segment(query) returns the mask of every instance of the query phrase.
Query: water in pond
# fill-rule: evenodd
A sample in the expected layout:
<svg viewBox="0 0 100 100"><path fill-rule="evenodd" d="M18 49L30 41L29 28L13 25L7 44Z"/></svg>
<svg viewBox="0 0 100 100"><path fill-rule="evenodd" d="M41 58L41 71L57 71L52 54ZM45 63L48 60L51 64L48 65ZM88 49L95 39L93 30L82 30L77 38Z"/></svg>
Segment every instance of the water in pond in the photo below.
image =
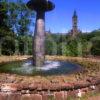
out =
<svg viewBox="0 0 100 100"><path fill-rule="evenodd" d="M0 72L5 73L22 74L20 75L58 75L67 74L78 71L80 70L80 66L76 64L68 62L60 61L45 61L45 62L44 66L40 67L36 67L32 65L32 61L30 60L25 60L27 61L13 62L12 62L0 65Z"/></svg>

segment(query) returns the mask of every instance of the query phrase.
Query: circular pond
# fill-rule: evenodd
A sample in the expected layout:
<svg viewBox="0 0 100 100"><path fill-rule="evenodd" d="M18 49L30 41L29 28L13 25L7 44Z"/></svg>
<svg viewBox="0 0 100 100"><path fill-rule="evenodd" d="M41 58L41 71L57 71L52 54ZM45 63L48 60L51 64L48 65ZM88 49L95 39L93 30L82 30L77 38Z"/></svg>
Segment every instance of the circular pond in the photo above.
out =
<svg viewBox="0 0 100 100"><path fill-rule="evenodd" d="M81 67L78 65L70 62L60 61L45 61L45 62L44 66L40 67L36 67L32 65L32 60L25 60L27 61L12 62L4 64L1 64L0 67L0 73L10 73L14 74L27 75L58 75L69 74L80 71Z"/></svg>

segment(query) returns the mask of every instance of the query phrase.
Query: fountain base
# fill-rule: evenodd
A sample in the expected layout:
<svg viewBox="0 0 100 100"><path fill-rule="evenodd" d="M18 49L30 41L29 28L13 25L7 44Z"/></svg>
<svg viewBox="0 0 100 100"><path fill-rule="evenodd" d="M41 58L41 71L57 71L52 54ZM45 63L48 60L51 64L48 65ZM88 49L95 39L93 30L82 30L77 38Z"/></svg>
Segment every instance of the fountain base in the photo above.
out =
<svg viewBox="0 0 100 100"><path fill-rule="evenodd" d="M81 67L79 65L68 62L62 61L45 61L44 65L39 67L35 66L33 66L33 64L32 60L25 60L27 61L18 62L14 62L6 64L0 65L0 72L6 73L10 73L24 75L64 75L73 73L81 70Z"/></svg>

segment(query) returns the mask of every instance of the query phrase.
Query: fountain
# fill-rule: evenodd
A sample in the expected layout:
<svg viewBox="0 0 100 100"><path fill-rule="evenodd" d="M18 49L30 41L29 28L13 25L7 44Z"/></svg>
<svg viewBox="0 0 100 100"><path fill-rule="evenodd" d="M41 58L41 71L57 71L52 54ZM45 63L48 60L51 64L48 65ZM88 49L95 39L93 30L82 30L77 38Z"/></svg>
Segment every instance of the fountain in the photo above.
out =
<svg viewBox="0 0 100 100"><path fill-rule="evenodd" d="M37 14L36 19L35 31L33 41L33 61L35 66L40 67L44 65L45 57L45 12L53 10L55 6L54 5L51 1L45 0L30 0L27 4L28 8L32 9L30 10L35 10Z"/></svg>
<svg viewBox="0 0 100 100"><path fill-rule="evenodd" d="M37 13L36 20L35 31L33 39L33 59L28 59L24 61L12 62L0 64L0 73L8 73L12 74L29 75L41 75L45 76L50 75L64 75L80 71L80 69L81 69L79 65L71 63L72 62L65 61L61 60L63 61L55 61L51 60L47 61L45 59L45 12L49 11L54 9L54 6L52 2L45 0L30 0L27 4L28 8L29 8L36 11ZM34 61L34 66L33 64Z"/></svg>

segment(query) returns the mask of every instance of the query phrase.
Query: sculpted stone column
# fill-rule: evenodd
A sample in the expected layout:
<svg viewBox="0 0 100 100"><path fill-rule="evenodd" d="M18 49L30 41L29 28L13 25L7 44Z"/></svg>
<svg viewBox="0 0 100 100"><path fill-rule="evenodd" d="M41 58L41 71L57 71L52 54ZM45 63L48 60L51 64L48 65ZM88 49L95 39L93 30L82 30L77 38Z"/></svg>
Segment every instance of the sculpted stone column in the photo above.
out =
<svg viewBox="0 0 100 100"><path fill-rule="evenodd" d="M54 8L54 7L53 3L47 0L32 0L27 3L28 8L29 8L36 11L37 15L36 14L36 19L35 30L33 40L33 59L34 65L39 67L43 66L45 58L45 12L48 11L55 9Z"/></svg>

